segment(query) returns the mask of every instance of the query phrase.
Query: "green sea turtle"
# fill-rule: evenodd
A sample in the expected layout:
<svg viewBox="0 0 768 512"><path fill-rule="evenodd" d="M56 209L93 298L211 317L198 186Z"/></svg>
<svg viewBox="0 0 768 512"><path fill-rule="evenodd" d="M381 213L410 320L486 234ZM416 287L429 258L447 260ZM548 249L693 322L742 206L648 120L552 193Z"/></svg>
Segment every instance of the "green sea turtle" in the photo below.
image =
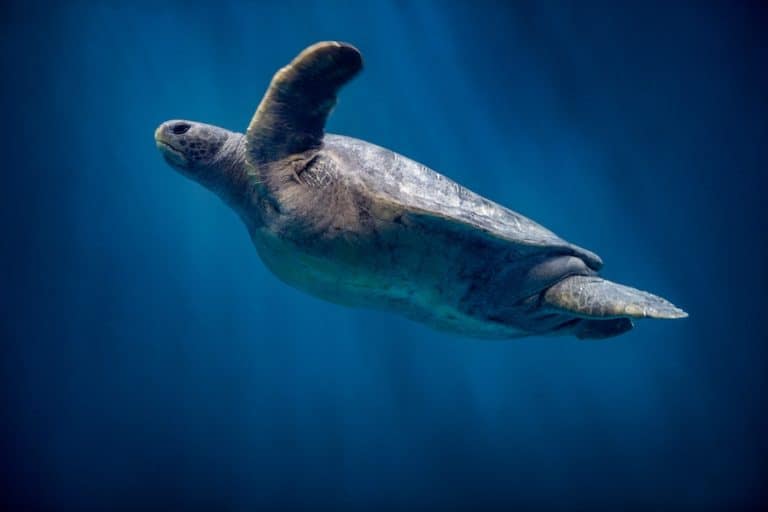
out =
<svg viewBox="0 0 768 512"><path fill-rule="evenodd" d="M171 166L215 192L241 216L263 261L275 275L288 284L334 303L395 311L434 327L478 338L510 338L536 334L573 334L581 338L605 338L631 330L633 318L680 318L688 315L662 298L599 278L597 272L603 264L598 255L569 243L538 224L467 189L420 164L384 148L349 137L324 133L324 126L340 88L362 69L361 53L351 45L323 41L306 48L290 64L277 72L244 135L206 124L177 120L165 122L155 132L156 144Z"/></svg>

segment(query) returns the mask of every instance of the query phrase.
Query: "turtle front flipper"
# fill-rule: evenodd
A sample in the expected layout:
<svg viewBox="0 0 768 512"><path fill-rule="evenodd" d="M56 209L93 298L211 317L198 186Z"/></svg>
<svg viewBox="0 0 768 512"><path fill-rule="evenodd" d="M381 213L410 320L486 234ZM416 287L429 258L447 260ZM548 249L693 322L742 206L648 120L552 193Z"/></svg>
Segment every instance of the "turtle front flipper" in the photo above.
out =
<svg viewBox="0 0 768 512"><path fill-rule="evenodd" d="M567 312L575 316L588 319L643 318L672 319L688 317L687 313L664 299L652 294L606 280L596 276L575 275L567 278L550 287L543 295L544 304L554 309Z"/></svg>
<svg viewBox="0 0 768 512"><path fill-rule="evenodd" d="M280 160L292 155L298 155L321 146L326 120L336 101L336 96L339 89L356 75L362 68L361 52L349 44L337 42L319 42L305 49L288 65L276 73L247 130L247 162L259 172L266 164Z"/></svg>

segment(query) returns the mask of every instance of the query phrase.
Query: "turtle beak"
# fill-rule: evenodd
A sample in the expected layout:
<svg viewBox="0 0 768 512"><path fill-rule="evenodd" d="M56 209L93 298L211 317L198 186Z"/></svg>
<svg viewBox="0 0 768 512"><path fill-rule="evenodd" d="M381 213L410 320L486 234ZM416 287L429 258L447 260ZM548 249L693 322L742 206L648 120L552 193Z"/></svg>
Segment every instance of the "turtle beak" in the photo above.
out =
<svg viewBox="0 0 768 512"><path fill-rule="evenodd" d="M178 123L174 121L169 121L158 126L154 134L156 145L165 158L170 164L182 167L186 167L189 162L181 150L174 146L173 142L174 140L172 127Z"/></svg>

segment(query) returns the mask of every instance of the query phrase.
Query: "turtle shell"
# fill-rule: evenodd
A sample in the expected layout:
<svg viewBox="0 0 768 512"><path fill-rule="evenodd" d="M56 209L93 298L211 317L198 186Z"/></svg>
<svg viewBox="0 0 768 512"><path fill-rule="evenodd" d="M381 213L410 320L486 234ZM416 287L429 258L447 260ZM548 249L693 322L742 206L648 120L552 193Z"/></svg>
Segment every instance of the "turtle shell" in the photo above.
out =
<svg viewBox="0 0 768 512"><path fill-rule="evenodd" d="M493 241L520 254L542 253L569 254L580 258L594 271L602 267L602 260L594 253L563 240L551 231L524 216L485 198L421 164L380 146L346 136L326 134L324 141L324 152L347 162L337 167L345 179L365 188L372 201L385 204L389 210L396 209L413 221L428 223L435 229L471 231L487 241Z"/></svg>

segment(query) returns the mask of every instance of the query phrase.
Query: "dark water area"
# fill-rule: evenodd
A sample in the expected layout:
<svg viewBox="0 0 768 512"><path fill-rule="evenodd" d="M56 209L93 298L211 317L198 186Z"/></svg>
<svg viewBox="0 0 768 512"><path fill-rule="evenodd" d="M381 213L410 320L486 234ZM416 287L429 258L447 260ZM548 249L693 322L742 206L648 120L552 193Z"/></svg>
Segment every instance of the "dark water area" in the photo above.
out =
<svg viewBox="0 0 768 512"><path fill-rule="evenodd" d="M242 510L289 509L474 510L757 509L767 497L766 389L766 161L768 142L768 16L761 3L607 3L601 7L535 2L166 2L6 2L0 8L2 171L0 497L7 510ZM665 296L691 313L685 321L642 321L627 335L599 342L547 337L505 342L478 341L441 333L391 314L345 308L320 301L280 283L261 263L239 218L213 194L169 169L156 150L152 131L165 119L186 118L244 131L273 73L307 45L326 38L349 41L362 50L367 68L342 93L327 130L362 138L409 156L601 255L606 277Z"/></svg>

